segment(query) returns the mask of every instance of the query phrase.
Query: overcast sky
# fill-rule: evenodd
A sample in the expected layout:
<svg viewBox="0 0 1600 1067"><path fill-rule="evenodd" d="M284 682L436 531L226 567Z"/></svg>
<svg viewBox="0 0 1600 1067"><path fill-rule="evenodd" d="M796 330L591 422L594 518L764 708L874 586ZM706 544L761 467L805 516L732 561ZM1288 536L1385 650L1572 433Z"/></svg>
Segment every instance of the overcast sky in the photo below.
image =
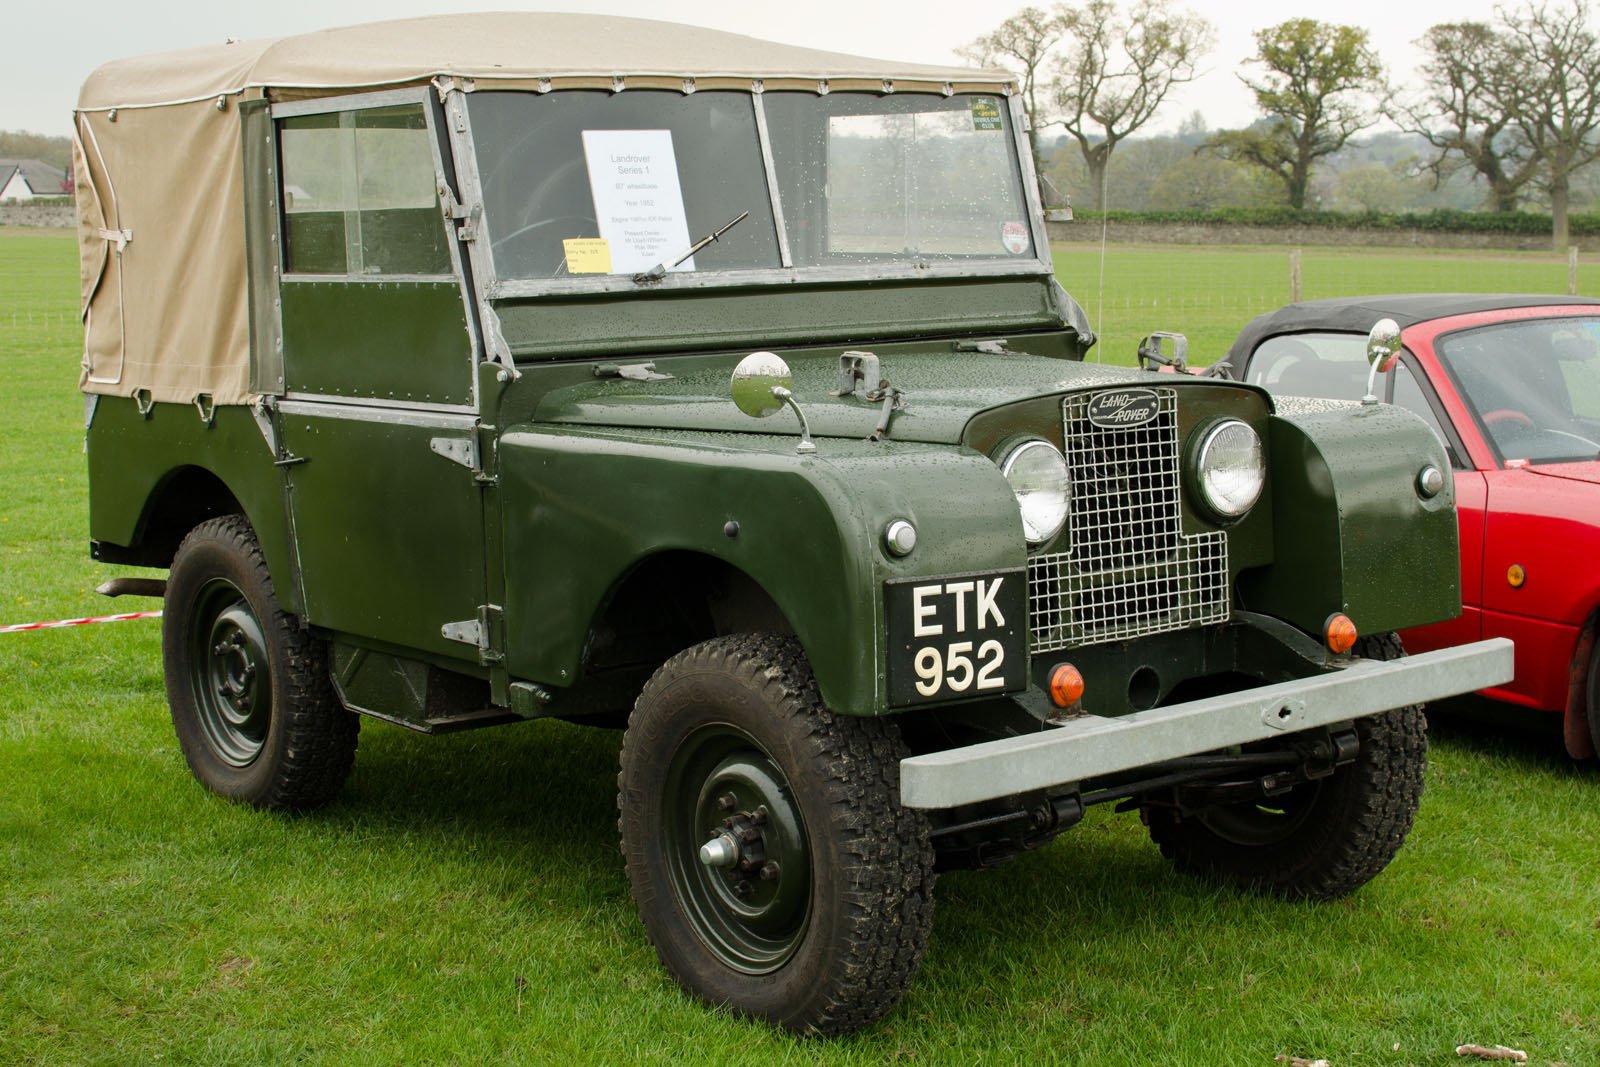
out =
<svg viewBox="0 0 1600 1067"><path fill-rule="evenodd" d="M272 37L373 20L501 7L608 13L703 25L794 44L877 57L941 63L957 62L952 50L990 29L1023 4L944 0L567 0L517 3L513 0L291 0L246 4L231 0L173 0L151 5L135 0L79 0L63 8L45 0L27 0L11 6L0 22L0 129L67 134L79 84L96 65L114 58L242 38ZM1417 0L1402 4L1377 0L1317 0L1273 7L1203 2L1191 6L1217 25L1217 47L1206 60L1204 77L1178 91L1150 129L1173 129L1191 110L1200 110L1211 128L1245 125L1255 117L1251 99L1236 76L1252 49L1252 31L1298 15L1368 28L1396 81L1418 60L1410 43L1436 22L1491 18L1491 0Z"/></svg>

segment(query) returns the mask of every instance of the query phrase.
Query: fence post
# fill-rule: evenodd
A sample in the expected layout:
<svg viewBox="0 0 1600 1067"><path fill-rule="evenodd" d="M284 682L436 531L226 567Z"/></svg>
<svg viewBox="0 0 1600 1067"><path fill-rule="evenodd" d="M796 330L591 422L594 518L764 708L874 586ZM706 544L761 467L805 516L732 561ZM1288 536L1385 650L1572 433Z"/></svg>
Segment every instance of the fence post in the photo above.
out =
<svg viewBox="0 0 1600 1067"><path fill-rule="evenodd" d="M1578 292L1578 246L1574 245L1568 247L1567 266L1568 270L1567 283L1567 295L1577 296Z"/></svg>
<svg viewBox="0 0 1600 1067"><path fill-rule="evenodd" d="M1290 303L1299 302L1302 298L1302 256L1301 249L1295 248L1289 252L1289 273Z"/></svg>

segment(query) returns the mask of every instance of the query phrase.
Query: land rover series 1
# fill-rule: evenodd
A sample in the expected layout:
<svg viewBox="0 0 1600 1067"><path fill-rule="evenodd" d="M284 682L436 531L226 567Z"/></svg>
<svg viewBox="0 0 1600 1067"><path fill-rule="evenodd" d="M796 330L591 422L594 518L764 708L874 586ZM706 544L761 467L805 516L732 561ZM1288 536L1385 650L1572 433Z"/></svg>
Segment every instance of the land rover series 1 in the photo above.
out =
<svg viewBox="0 0 1600 1067"><path fill-rule="evenodd" d="M1388 863L1412 824L1426 749L1418 702L1505 681L1511 652L1502 640L1402 659L1390 633L1459 611L1455 514L1441 445L1415 416L1384 404L1278 407L1259 387L1083 363L1094 335L1055 278L1011 74L866 60L674 25L606 17L525 13L408 20L112 62L90 76L76 114L91 551L97 560L169 570L136 589L164 593L163 666L178 742L195 776L214 792L260 807L309 807L333 798L353 763L360 715L431 733L555 716L624 726L618 790L622 855L645 930L669 972L699 998L803 1032L842 1032L892 1009L914 976L929 932L936 870L994 863L1048 841L1098 803L1139 810L1160 850L1182 869L1281 894L1326 898L1358 888Z"/></svg>

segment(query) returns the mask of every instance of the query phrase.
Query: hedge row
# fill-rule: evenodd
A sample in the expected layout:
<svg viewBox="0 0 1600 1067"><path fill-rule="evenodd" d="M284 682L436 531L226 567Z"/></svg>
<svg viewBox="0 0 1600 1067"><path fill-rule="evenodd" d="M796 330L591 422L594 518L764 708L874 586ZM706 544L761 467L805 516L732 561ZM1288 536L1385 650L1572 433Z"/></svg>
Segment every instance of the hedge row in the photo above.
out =
<svg viewBox="0 0 1600 1067"><path fill-rule="evenodd" d="M1312 228L1401 230L1528 235L1548 235L1552 228L1551 217L1535 212L1486 213L1443 209L1422 213L1347 212L1299 210L1287 207L1263 207L1176 211L1106 211L1103 217L1116 222L1226 226L1308 227ZM1569 215L1570 233L1574 236L1600 235L1600 215ZM1076 219L1097 221L1103 216L1097 211L1076 211Z"/></svg>

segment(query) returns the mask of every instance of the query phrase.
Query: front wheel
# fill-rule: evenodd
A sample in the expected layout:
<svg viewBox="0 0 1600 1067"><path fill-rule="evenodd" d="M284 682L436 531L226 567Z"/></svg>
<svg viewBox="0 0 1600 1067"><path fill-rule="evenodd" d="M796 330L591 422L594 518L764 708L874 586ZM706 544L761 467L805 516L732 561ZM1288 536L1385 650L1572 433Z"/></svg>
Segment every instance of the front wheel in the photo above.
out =
<svg viewBox="0 0 1600 1067"><path fill-rule="evenodd" d="M839 1033L867 1025L892 1009L910 984L925 948L932 916L933 856L925 817L898 804L899 762L907 753L892 723L835 715L823 706L805 657L794 639L767 635L743 635L706 641L669 660L648 682L631 716L623 744L619 777L619 826L627 871L646 931L663 963L685 989L708 1002L803 1033Z"/></svg>
<svg viewBox="0 0 1600 1067"><path fill-rule="evenodd" d="M196 778L216 793L262 808L308 808L329 801L339 790L352 765L360 720L341 706L332 689L323 646L279 607L266 563L252 528L242 516L230 515L204 522L188 534L175 555L167 584L162 635L165 680L174 725L184 756Z"/></svg>
<svg viewBox="0 0 1600 1067"><path fill-rule="evenodd" d="M1187 813L1175 805L1149 804L1141 810L1152 840L1178 869L1296 898L1329 899L1348 894L1371 880L1391 862L1409 832L1420 800L1426 763L1426 726L1421 707L1414 704L1355 721L1359 750L1355 760L1335 770L1331 776L1297 784L1285 795L1211 806ZM1394 659L1404 654L1393 634L1363 639L1359 652L1370 659Z"/></svg>

